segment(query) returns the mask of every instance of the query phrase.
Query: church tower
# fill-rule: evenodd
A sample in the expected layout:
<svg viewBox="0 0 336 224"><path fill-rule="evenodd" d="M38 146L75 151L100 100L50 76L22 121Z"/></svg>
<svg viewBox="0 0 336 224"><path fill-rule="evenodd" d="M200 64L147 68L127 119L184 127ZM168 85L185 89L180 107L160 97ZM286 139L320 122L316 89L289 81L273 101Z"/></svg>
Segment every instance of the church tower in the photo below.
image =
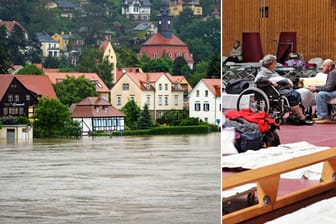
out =
<svg viewBox="0 0 336 224"><path fill-rule="evenodd" d="M158 32L163 36L168 39L171 39L173 34L172 33L173 28L172 25L173 16L169 13L169 4L168 0L162 0L162 2L160 6L160 13L157 17L158 25Z"/></svg>

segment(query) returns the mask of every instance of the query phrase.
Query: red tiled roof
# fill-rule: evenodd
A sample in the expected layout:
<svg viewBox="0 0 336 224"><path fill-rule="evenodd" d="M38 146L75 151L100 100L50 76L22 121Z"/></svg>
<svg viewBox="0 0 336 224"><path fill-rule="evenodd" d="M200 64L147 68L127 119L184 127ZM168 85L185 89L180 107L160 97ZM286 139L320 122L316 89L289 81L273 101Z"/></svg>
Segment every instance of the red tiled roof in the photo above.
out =
<svg viewBox="0 0 336 224"><path fill-rule="evenodd" d="M172 78L173 76L168 73L162 72L141 73L139 73L141 72L129 72L127 74L134 83L142 90L146 89L145 83L150 83L152 84L156 83L158 79L160 79L163 75L167 77L170 81L174 83L174 79ZM180 85L178 91L179 90L183 90L183 89ZM153 84L152 87L153 88L155 88ZM180 84L180 82L178 83Z"/></svg>
<svg viewBox="0 0 336 224"><path fill-rule="evenodd" d="M118 81L120 78L121 77L123 76L123 73L132 72L138 72L143 73L142 69L137 67L129 67L127 68L117 68L116 75L116 80L114 81Z"/></svg>
<svg viewBox="0 0 336 224"><path fill-rule="evenodd" d="M97 93L104 93L109 92L109 90L105 84L101 79L96 73L75 73L57 72L50 72L47 70L45 70L45 75L48 76L52 83L55 84L62 80L66 79L67 76L78 78L81 76L83 76L91 81L93 81L97 82L96 89Z"/></svg>
<svg viewBox="0 0 336 224"><path fill-rule="evenodd" d="M15 21L0 21L0 26L4 25L6 27L6 31L10 33L14 32L14 28L16 24L18 26L22 29L22 31L27 33L27 31L19 22Z"/></svg>
<svg viewBox="0 0 336 224"><path fill-rule="evenodd" d="M221 83L220 79L202 79L202 80L211 92L217 97L221 96L221 92L220 91L221 87Z"/></svg>
<svg viewBox="0 0 336 224"><path fill-rule="evenodd" d="M125 117L125 114L124 114L115 108L108 102L105 99L97 97L88 97L76 104L72 104L70 108L71 113L72 113L71 117L74 118L82 118L87 117L85 118L100 117L118 117L122 116ZM105 111L103 107L106 106L107 110ZM99 108L99 110L96 110L97 105Z"/></svg>
<svg viewBox="0 0 336 224"><path fill-rule="evenodd" d="M145 54L146 55L152 59L154 58L154 53L158 53L158 57L166 56L163 54L171 54L171 56L172 60L176 60L175 59L178 55L181 56L186 55L186 59L185 57L186 62L193 62L193 59L191 54L186 44L176 36L173 34L171 39L166 38L159 33L158 33L154 35L143 44L139 52L141 56L141 54Z"/></svg>
<svg viewBox="0 0 336 224"><path fill-rule="evenodd" d="M15 77L19 82L20 82L29 90L39 95L52 98L57 98L57 96L52 85L52 84L47 76L43 75L0 75L0 97L2 98L5 93L7 90L9 85Z"/></svg>
<svg viewBox="0 0 336 224"><path fill-rule="evenodd" d="M6 92L8 88L14 77L14 75L0 75L0 99L2 99Z"/></svg>

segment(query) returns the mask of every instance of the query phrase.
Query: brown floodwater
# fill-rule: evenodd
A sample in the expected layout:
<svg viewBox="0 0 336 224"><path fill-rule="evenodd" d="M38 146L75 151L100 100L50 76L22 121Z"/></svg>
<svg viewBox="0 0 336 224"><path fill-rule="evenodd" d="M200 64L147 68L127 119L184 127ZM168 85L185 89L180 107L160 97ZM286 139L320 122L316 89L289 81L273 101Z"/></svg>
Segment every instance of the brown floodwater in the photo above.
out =
<svg viewBox="0 0 336 224"><path fill-rule="evenodd" d="M0 143L0 223L107 223L128 224L132 223L143 224L174 223L178 224L191 223L209 224L221 222L221 202L220 198L221 190L220 157L220 133L214 133L207 135L197 135L122 137L85 137L75 140L35 140L30 144L12 144Z"/></svg>

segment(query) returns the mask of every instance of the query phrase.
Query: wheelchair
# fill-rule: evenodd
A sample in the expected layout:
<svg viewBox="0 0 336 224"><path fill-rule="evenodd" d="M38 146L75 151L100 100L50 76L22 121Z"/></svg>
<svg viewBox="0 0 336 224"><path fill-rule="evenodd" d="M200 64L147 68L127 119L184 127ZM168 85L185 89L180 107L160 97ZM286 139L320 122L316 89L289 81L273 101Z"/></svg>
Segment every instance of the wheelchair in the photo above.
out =
<svg viewBox="0 0 336 224"><path fill-rule="evenodd" d="M285 114L291 112L291 108L288 100L286 96L280 94L276 88L270 84L257 84L254 86L249 87L241 92L238 98L237 103L237 110L248 109L253 112L257 112L264 111L280 125Z"/></svg>

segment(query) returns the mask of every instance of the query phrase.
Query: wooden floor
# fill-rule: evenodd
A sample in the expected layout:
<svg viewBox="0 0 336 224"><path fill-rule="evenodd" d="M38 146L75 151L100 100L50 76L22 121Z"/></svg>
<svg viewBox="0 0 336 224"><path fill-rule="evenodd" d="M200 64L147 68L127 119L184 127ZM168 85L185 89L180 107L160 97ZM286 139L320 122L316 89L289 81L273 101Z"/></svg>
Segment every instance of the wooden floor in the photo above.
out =
<svg viewBox="0 0 336 224"><path fill-rule="evenodd" d="M335 135L336 131L336 124L315 124L311 126L301 126L285 125L281 125L280 129L278 133L280 137L281 144L292 143L302 141L306 141L317 146L327 146L332 147L336 146L336 139ZM330 190L321 194L316 195L312 195L311 197L291 205L260 216L240 223L247 224L259 224L287 214L318 201L335 196L336 196L336 189L334 190ZM279 188L279 195L287 193L299 189L308 185L314 184L315 181L286 179L282 179ZM228 205L229 206L223 205L223 209L227 212L246 206L246 198L240 198Z"/></svg>

